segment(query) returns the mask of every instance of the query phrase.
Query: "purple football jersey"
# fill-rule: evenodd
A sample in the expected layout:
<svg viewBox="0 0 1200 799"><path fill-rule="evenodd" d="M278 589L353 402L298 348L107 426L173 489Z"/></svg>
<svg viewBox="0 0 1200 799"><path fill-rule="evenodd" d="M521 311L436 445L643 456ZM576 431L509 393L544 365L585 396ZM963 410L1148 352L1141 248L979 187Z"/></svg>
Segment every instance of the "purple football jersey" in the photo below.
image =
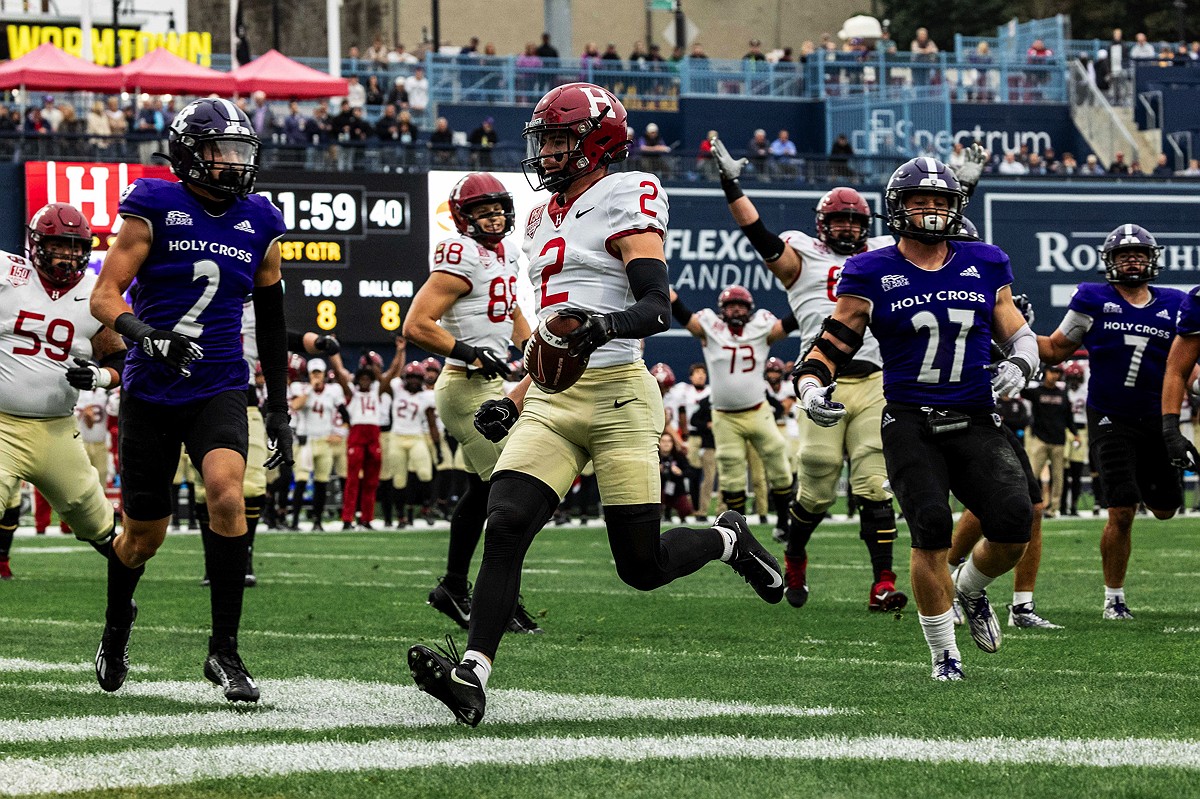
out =
<svg viewBox="0 0 1200 799"><path fill-rule="evenodd" d="M846 260L835 294L857 296L871 303L870 328L879 342L883 361L884 395L889 402L978 410L994 408L990 373L984 368L991 363L992 318L997 292L1013 280L1008 257L1000 248L980 242L950 241L947 261L936 271L923 270L905 258L895 245L860 254Z"/></svg>
<svg viewBox="0 0 1200 799"><path fill-rule="evenodd" d="M130 291L135 316L155 328L178 331L195 339L205 351L202 359L190 365L190 378L155 362L138 347L130 348L123 376L123 389L142 399L165 404L176 404L205 398L229 389L244 389L249 378L242 351L241 324L244 301L253 289L255 273L271 246L286 230L278 209L262 196L250 195L219 216L212 216L182 184L160 179L141 178L127 188L119 208L120 216L141 218L151 227L152 247Z"/></svg>
<svg viewBox="0 0 1200 799"><path fill-rule="evenodd" d="M1092 319L1092 326L1084 335L1082 344L1088 349L1090 370L1087 403L1100 412L1121 416L1141 417L1161 414L1161 394L1167 356L1186 295L1179 289L1150 286L1151 301L1140 308L1129 303L1109 283L1084 283L1079 285L1069 304L1069 309Z"/></svg>

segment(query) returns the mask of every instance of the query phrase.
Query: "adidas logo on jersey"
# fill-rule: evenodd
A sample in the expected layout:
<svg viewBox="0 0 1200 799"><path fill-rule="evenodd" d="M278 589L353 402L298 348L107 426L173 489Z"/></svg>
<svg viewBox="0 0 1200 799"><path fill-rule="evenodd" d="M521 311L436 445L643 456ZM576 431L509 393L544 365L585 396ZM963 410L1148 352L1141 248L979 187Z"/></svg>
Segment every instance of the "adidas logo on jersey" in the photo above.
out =
<svg viewBox="0 0 1200 799"><path fill-rule="evenodd" d="M191 215L182 211L172 210L167 213L165 220L166 226L185 225L190 226L194 223Z"/></svg>
<svg viewBox="0 0 1200 799"><path fill-rule="evenodd" d="M885 412L882 418L881 428L887 426L896 420L890 414Z"/></svg>
<svg viewBox="0 0 1200 799"><path fill-rule="evenodd" d="M248 220L243 220L235 225L233 229L252 234L256 232L250 224Z"/></svg>
<svg viewBox="0 0 1200 799"><path fill-rule="evenodd" d="M910 285L908 279L902 275L886 275L881 278L881 286L885 292L891 289Z"/></svg>
<svg viewBox="0 0 1200 799"><path fill-rule="evenodd" d="M1165 308L1155 315L1159 318L1170 320L1171 317L1169 312Z"/></svg>
<svg viewBox="0 0 1200 799"><path fill-rule="evenodd" d="M979 278L981 277L977 270L975 266L972 265L960 273L960 276L966 277L970 277Z"/></svg>
<svg viewBox="0 0 1200 799"><path fill-rule="evenodd" d="M1112 424L1110 419L1106 415L1098 422L1098 426L1108 425Z"/></svg>
<svg viewBox="0 0 1200 799"><path fill-rule="evenodd" d="M1121 306L1115 303L1111 302L1106 302L1103 307L1103 313L1114 313L1114 314L1122 312Z"/></svg>

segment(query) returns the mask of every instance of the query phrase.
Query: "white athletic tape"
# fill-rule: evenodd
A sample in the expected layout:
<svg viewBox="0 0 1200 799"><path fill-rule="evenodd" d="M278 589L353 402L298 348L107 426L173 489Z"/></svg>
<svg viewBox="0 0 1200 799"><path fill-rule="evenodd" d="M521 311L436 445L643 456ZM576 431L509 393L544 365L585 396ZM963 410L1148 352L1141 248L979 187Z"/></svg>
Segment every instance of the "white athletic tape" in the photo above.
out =
<svg viewBox="0 0 1200 799"><path fill-rule="evenodd" d="M319 730L349 727L398 727L453 726L454 720L441 704L418 691L415 687L380 683L302 678L294 680L261 680L262 700L252 713L232 713L218 688L198 681L129 682L118 692L118 696L155 697L196 706L197 712L173 714L129 714L0 721L0 742L9 743L230 733L269 730ZM812 708L682 699L641 699L595 695L572 695L513 690L494 690L488 694L488 721L496 724L522 724L559 720L583 722L631 718L670 720L731 716L777 716L806 717L856 713L852 710L828 707ZM100 694L100 689L94 685L32 684L28 690Z"/></svg>
<svg viewBox="0 0 1200 799"><path fill-rule="evenodd" d="M748 738L731 736L468 738L447 741L383 740L361 743L332 742L134 750L113 754L0 760L0 794L55 793L140 786L177 785L206 779L272 777L298 773L398 770L439 766L465 767L484 764L537 766L585 759L630 762L665 759L682 760L721 758L896 761L966 764L1040 764L1064 767L1120 767L1200 769L1200 742L1153 739L1087 740L987 738L968 740L937 740L883 736L855 738L832 736L801 739Z"/></svg>

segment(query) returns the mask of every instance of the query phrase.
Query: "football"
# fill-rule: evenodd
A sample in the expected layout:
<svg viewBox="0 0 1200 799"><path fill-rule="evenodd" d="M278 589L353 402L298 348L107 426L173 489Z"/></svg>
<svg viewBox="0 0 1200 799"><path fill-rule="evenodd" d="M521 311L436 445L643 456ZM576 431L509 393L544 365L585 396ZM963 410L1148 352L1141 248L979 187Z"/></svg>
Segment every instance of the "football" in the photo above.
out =
<svg viewBox="0 0 1200 799"><path fill-rule="evenodd" d="M558 393L571 387L583 373L588 363L588 359L569 355L564 336L579 327L581 323L575 319L561 316L555 311L537 326L526 344L524 360L526 370L538 388L547 393Z"/></svg>

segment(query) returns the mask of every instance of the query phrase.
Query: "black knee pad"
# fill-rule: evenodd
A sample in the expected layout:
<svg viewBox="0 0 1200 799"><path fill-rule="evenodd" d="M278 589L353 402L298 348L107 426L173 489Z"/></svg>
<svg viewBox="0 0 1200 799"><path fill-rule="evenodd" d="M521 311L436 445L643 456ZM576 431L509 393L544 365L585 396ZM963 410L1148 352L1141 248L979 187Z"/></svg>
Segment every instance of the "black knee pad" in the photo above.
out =
<svg viewBox="0 0 1200 799"><path fill-rule="evenodd" d="M640 591L648 591L660 587L663 583L661 566L658 561L659 553L659 532L661 528L661 503L638 505L604 506L604 515L618 576L628 585ZM636 546L629 546L615 542L633 542L652 541L654 547L640 549Z"/></svg>
<svg viewBox="0 0 1200 799"><path fill-rule="evenodd" d="M451 516L451 525L477 523L482 524L487 517L489 500L490 482L486 483L476 474L469 474L466 479L467 485L465 490L460 497Z"/></svg>
<svg viewBox="0 0 1200 799"><path fill-rule="evenodd" d="M860 499L860 536L865 542L892 543L897 536L896 522L892 500L875 501Z"/></svg>
<svg viewBox="0 0 1200 799"><path fill-rule="evenodd" d="M744 514L746 510L746 495L745 491L738 491L734 492L726 491L722 491L722 499L729 510L733 510Z"/></svg>
<svg viewBox="0 0 1200 799"><path fill-rule="evenodd" d="M548 521L558 504L558 496L550 486L532 476L513 471L505 471L493 475L488 496L485 547L484 559L506 558L518 552L523 553L534 535Z"/></svg>

